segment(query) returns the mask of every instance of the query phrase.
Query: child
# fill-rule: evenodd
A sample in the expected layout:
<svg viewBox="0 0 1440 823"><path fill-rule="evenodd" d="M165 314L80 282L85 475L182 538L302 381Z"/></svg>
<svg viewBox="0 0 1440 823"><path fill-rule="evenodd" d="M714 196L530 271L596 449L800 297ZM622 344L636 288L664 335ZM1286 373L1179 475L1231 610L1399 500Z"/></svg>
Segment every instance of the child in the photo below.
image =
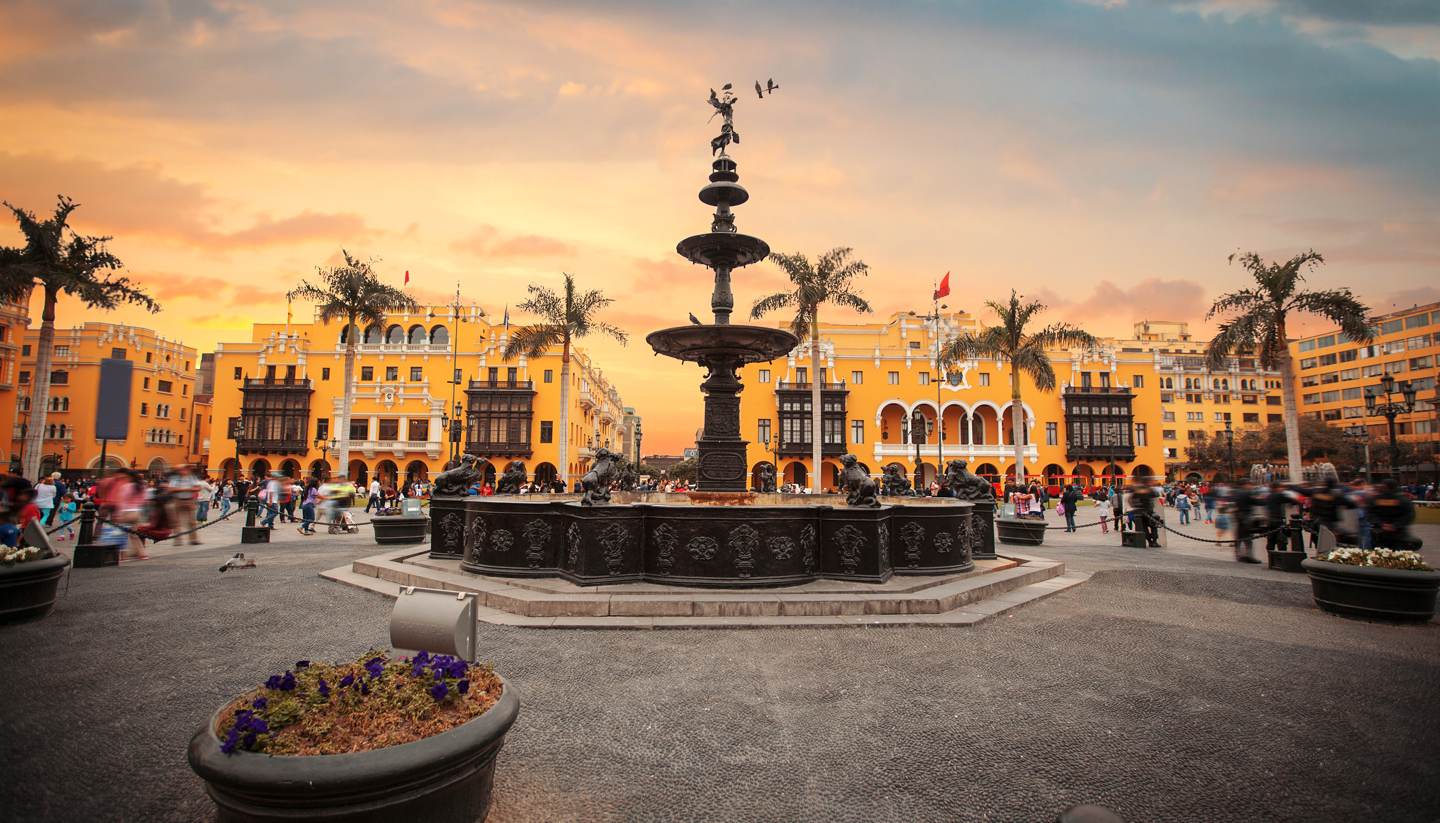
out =
<svg viewBox="0 0 1440 823"><path fill-rule="evenodd" d="M73 493L67 493L63 497L56 516L63 528L59 529L57 533L57 540L64 541L75 539L74 527L70 524L78 518L78 504Z"/></svg>

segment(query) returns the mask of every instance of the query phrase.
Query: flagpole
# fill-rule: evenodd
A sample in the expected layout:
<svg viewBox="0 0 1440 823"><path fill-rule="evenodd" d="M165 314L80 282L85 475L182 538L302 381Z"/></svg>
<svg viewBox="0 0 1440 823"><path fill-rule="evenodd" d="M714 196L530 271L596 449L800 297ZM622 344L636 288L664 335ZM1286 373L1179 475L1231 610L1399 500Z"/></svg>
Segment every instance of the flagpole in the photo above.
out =
<svg viewBox="0 0 1440 823"><path fill-rule="evenodd" d="M942 385L937 381L936 385L937 411L937 482L943 475L944 468L943 445L944 430L943 419ZM936 375L938 381L946 379L941 367L941 344L939 325L939 312L938 297L939 287L938 282L932 294L932 311L934 326Z"/></svg>
<svg viewBox="0 0 1440 823"><path fill-rule="evenodd" d="M457 280L457 286L454 303L452 309L454 331L451 336L452 359L451 364L450 384L452 388L451 392L449 412L455 416L451 423L451 430L444 433L449 443L448 453L452 463L459 458L456 451L456 440L452 435L456 423L459 419L456 397L457 387L460 381L456 373L459 343L460 305L460 284Z"/></svg>

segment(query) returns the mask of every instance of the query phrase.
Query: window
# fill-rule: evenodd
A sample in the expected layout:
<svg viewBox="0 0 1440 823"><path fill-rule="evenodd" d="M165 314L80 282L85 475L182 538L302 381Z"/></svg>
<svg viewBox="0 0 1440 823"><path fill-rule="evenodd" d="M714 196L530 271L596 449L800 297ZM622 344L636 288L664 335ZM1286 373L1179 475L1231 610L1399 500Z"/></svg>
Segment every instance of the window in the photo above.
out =
<svg viewBox="0 0 1440 823"><path fill-rule="evenodd" d="M1317 363L1317 359L1313 357L1309 358L1301 358L1299 367L1302 369L1307 369L1314 368Z"/></svg>
<svg viewBox="0 0 1440 823"><path fill-rule="evenodd" d="M1173 429L1164 429L1162 432L1162 440L1177 440L1177 432Z"/></svg>
<svg viewBox="0 0 1440 823"><path fill-rule="evenodd" d="M1138 422L1135 426L1135 442L1137 447L1141 447L1148 446L1147 424Z"/></svg>
<svg viewBox="0 0 1440 823"><path fill-rule="evenodd" d="M1202 441L1207 437L1203 430L1191 430L1187 430L1187 440L1191 443Z"/></svg>
<svg viewBox="0 0 1440 823"><path fill-rule="evenodd" d="M145 390L149 390L151 386L150 379L149 377L144 377L142 380L142 388Z"/></svg>
<svg viewBox="0 0 1440 823"><path fill-rule="evenodd" d="M1054 422L1046 422L1046 444L1051 446L1058 445L1058 423Z"/></svg>
<svg viewBox="0 0 1440 823"><path fill-rule="evenodd" d="M1426 325L1428 321L1428 314L1422 313L1405 318L1405 328L1410 329L1420 327Z"/></svg>
<svg viewBox="0 0 1440 823"><path fill-rule="evenodd" d="M428 440L429 424L429 418L413 418L408 421L408 440L414 442L423 442Z"/></svg>
<svg viewBox="0 0 1440 823"><path fill-rule="evenodd" d="M157 391L164 393L173 393L173 385L171 381L161 380L157 382Z"/></svg>
<svg viewBox="0 0 1440 823"><path fill-rule="evenodd" d="M394 441L399 439L399 422L398 418L381 418L378 420L377 433L377 439L381 441Z"/></svg>
<svg viewBox="0 0 1440 823"><path fill-rule="evenodd" d="M323 441L329 439L330 429L330 422L328 418L318 418L316 424L316 434L317 438Z"/></svg>
<svg viewBox="0 0 1440 823"><path fill-rule="evenodd" d="M410 368L409 379L412 382L419 382L423 380L423 367L419 366L413 366Z"/></svg>
<svg viewBox="0 0 1440 823"><path fill-rule="evenodd" d="M1215 422L1219 423L1228 421L1232 419L1230 412L1214 412L1214 418Z"/></svg>
<svg viewBox="0 0 1440 823"><path fill-rule="evenodd" d="M30 381L30 372L26 370L21 370L18 374L18 382L21 384L28 384Z"/></svg>
<svg viewBox="0 0 1440 823"><path fill-rule="evenodd" d="M148 403L142 402L140 405L140 409L139 414L142 416L148 416Z"/></svg>
<svg viewBox="0 0 1440 823"><path fill-rule="evenodd" d="M771 374L769 369L760 369L758 372L758 382L763 383L769 383L771 380Z"/></svg>
<svg viewBox="0 0 1440 823"><path fill-rule="evenodd" d="M1267 414L1267 423L1277 423L1283 421L1283 415L1275 414Z"/></svg>
<svg viewBox="0 0 1440 823"><path fill-rule="evenodd" d="M1259 424L1259 413L1244 413L1242 417L1242 422L1249 424Z"/></svg>
<svg viewBox="0 0 1440 823"><path fill-rule="evenodd" d="M1403 327L1403 321L1399 319L1387 321L1382 324L1380 332L1383 336L1401 331Z"/></svg>
<svg viewBox="0 0 1440 823"><path fill-rule="evenodd" d="M888 384L893 385L899 385L899 371L888 371L887 376Z"/></svg>
<svg viewBox="0 0 1440 823"><path fill-rule="evenodd" d="M329 367L322 367L321 372L321 379L328 381L331 375L331 371Z"/></svg>
<svg viewBox="0 0 1440 823"><path fill-rule="evenodd" d="M983 387L990 385L990 374L986 372L981 372L979 375L979 385Z"/></svg>
<svg viewBox="0 0 1440 823"><path fill-rule="evenodd" d="M1137 374L1132 376L1132 384L1135 389L1144 388L1144 375Z"/></svg>
<svg viewBox="0 0 1440 823"><path fill-rule="evenodd" d="M153 352L146 352L145 357L145 361L148 365L153 362Z"/></svg>
<svg viewBox="0 0 1440 823"><path fill-rule="evenodd" d="M863 384L863 371L852 371L851 376L851 383L854 385L859 385Z"/></svg>
<svg viewBox="0 0 1440 823"><path fill-rule="evenodd" d="M63 345L56 345L54 348L54 357L68 357L70 354L69 346Z"/></svg>
<svg viewBox="0 0 1440 823"><path fill-rule="evenodd" d="M549 443L553 442L553 421L540 421L540 443ZM547 370L546 375L551 374Z"/></svg>
<svg viewBox="0 0 1440 823"><path fill-rule="evenodd" d="M851 420L851 444L864 444L864 420Z"/></svg>
<svg viewBox="0 0 1440 823"><path fill-rule="evenodd" d="M22 356L27 357L31 355L32 351L32 346L29 344L24 344L22 347Z"/></svg>
<svg viewBox="0 0 1440 823"><path fill-rule="evenodd" d="M179 418L183 422L186 418L186 410L183 406L180 411Z"/></svg>
<svg viewBox="0 0 1440 823"><path fill-rule="evenodd" d="M1203 422L1204 416L1203 412L1191 411L1187 411L1186 416L1187 422Z"/></svg>
<svg viewBox="0 0 1440 823"><path fill-rule="evenodd" d="M1347 349L1340 352L1339 353L1338 359L1340 363L1352 362L1358 359L1358 350L1354 349Z"/></svg>
<svg viewBox="0 0 1440 823"><path fill-rule="evenodd" d="M1332 353L1321 355L1318 359L1320 367L1321 366L1335 365L1338 360L1338 355Z"/></svg>
<svg viewBox="0 0 1440 823"><path fill-rule="evenodd" d="M796 370L797 376L797 383L808 383L808 369L803 367Z"/></svg>
<svg viewBox="0 0 1440 823"><path fill-rule="evenodd" d="M1304 352L1313 351L1316 346L1316 342L1313 338L1309 340L1301 341L1298 346L1299 351Z"/></svg>
<svg viewBox="0 0 1440 823"><path fill-rule="evenodd" d="M50 381L52 385L68 385L68 371L58 370L56 371L52 371L50 375Z"/></svg>
<svg viewBox="0 0 1440 823"><path fill-rule="evenodd" d="M399 371L398 366L387 366L385 369L385 381L398 381L399 377Z"/></svg>
<svg viewBox="0 0 1440 823"><path fill-rule="evenodd" d="M764 444L769 444L771 432L771 420L767 418L758 420L757 425L757 442Z"/></svg>
<svg viewBox="0 0 1440 823"><path fill-rule="evenodd" d="M243 375L242 367L233 367L233 379L238 381L242 379Z"/></svg>
<svg viewBox="0 0 1440 823"><path fill-rule="evenodd" d="M112 348L110 356L113 359L126 359L127 351L123 348Z"/></svg>
<svg viewBox="0 0 1440 823"><path fill-rule="evenodd" d="M1275 406L1282 405L1283 399L1282 397L1275 395L1269 395L1266 399L1266 405Z"/></svg>
<svg viewBox="0 0 1440 823"><path fill-rule="evenodd" d="M543 371L543 382L547 384L552 383L553 381L554 374L553 370L548 369ZM544 442L550 442L548 441L541 441Z"/></svg>
<svg viewBox="0 0 1440 823"><path fill-rule="evenodd" d="M923 386L928 385L930 381L930 373L927 371L923 371L918 373L919 384Z"/></svg>
<svg viewBox="0 0 1440 823"><path fill-rule="evenodd" d="M188 384L182 384L181 391L182 397L188 396Z"/></svg>
<svg viewBox="0 0 1440 823"><path fill-rule="evenodd" d="M1162 411L1162 422L1175 422L1176 418L1175 412L1171 411Z"/></svg>
<svg viewBox="0 0 1440 823"><path fill-rule="evenodd" d="M362 366L361 369L360 379L363 381L373 381L374 377L374 368L371 366Z"/></svg>
<svg viewBox="0 0 1440 823"><path fill-rule="evenodd" d="M365 441L369 439L369 419L351 419L349 423L350 434L349 436L351 441Z"/></svg>

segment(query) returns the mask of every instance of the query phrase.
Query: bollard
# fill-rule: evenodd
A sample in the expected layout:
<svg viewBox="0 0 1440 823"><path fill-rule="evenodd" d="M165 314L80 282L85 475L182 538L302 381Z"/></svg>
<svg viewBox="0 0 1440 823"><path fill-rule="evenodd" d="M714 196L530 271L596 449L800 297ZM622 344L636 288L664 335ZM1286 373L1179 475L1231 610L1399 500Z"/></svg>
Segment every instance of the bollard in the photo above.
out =
<svg viewBox="0 0 1440 823"><path fill-rule="evenodd" d="M241 538L241 544L270 543L270 531L268 527L256 525L259 503L257 499L251 497L245 502L246 512L246 524L242 527Z"/></svg>
<svg viewBox="0 0 1440 823"><path fill-rule="evenodd" d="M94 542L96 515L96 509L93 502L87 500L81 508L79 533L77 541L78 545L88 545Z"/></svg>
<svg viewBox="0 0 1440 823"><path fill-rule="evenodd" d="M1305 548L1304 543L1305 529L1302 516L1298 514L1294 514L1290 516L1287 532L1289 543L1289 550L1296 552L1304 552Z"/></svg>

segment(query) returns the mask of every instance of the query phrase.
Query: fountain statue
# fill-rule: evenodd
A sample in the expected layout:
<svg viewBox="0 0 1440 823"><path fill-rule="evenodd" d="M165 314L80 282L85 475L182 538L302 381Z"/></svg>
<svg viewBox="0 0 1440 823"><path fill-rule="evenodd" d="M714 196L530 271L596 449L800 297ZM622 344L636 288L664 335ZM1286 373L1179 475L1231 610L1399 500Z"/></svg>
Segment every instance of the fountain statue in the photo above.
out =
<svg viewBox="0 0 1440 823"><path fill-rule="evenodd" d="M467 497L438 493L432 500L432 558L458 558L461 571L486 575L561 577L586 586L649 580L677 586L742 587L794 585L823 578L880 583L897 574L933 575L972 571L974 554L986 545L973 516L977 503L949 498L876 498L876 486L854 456L844 456L847 495L775 495L775 468L766 462L756 468L758 492L747 491L747 442L740 435L740 374L745 365L772 361L795 349L799 339L784 329L730 323L734 305L730 278L736 269L765 260L771 250L763 240L736 231L734 209L750 199L728 150L741 141L734 124L735 97L728 83L708 99L722 125L711 143L711 171L698 199L714 209L709 230L678 242L678 254L712 271L711 321L703 322L692 314L689 323L655 331L645 338L656 353L702 366L704 415L698 443L698 492L668 493L631 491L633 468L620 456L601 449L583 479L584 495L544 494ZM456 472L455 481L466 480L474 458Z"/></svg>

